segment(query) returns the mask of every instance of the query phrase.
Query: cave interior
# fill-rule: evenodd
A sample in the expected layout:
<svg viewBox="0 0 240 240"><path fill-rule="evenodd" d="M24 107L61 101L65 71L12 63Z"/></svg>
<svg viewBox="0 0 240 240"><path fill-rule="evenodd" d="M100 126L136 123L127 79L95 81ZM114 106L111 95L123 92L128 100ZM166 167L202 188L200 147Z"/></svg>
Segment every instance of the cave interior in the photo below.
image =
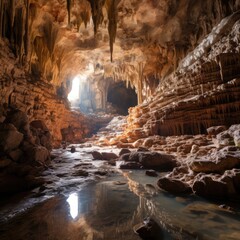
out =
<svg viewBox="0 0 240 240"><path fill-rule="evenodd" d="M240 0L214 0L204 1L180 0L0 0L0 224L0 239L115 239L119 240L156 239L240 239L240 207L239 203L240 195Z"/></svg>

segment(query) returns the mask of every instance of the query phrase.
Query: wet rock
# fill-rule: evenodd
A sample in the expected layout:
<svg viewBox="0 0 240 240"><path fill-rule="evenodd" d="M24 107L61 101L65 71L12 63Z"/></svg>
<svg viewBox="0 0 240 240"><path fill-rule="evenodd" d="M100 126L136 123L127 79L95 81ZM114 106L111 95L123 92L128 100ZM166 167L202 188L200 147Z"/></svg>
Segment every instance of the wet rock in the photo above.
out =
<svg viewBox="0 0 240 240"><path fill-rule="evenodd" d="M129 161L130 157L130 155L136 154L134 153L124 153L126 154L122 154L119 158L119 161Z"/></svg>
<svg viewBox="0 0 240 240"><path fill-rule="evenodd" d="M195 181L192 188L195 194L206 198L210 198L215 199L224 198L228 197L228 191L227 184L223 182L215 180L212 177L208 176L203 176L199 179L195 180Z"/></svg>
<svg viewBox="0 0 240 240"><path fill-rule="evenodd" d="M162 231L160 227L154 220L150 218L146 218L142 223L135 225L133 229L136 234L143 239L148 240L153 240L162 239Z"/></svg>
<svg viewBox="0 0 240 240"><path fill-rule="evenodd" d="M77 152L76 151L76 150L75 146L71 146L71 150L70 148L71 153Z"/></svg>
<svg viewBox="0 0 240 240"><path fill-rule="evenodd" d="M122 162L117 166L121 169L141 169L142 167L142 165L140 163L136 162Z"/></svg>
<svg viewBox="0 0 240 240"><path fill-rule="evenodd" d="M183 182L183 181L176 179L165 177L163 177L159 179L157 183L158 187L159 187L164 190L171 193L175 194L179 194L190 193L192 191L190 186L186 183Z"/></svg>
<svg viewBox="0 0 240 240"><path fill-rule="evenodd" d="M148 176L155 177L159 176L158 175L156 171L154 170L146 170L145 174Z"/></svg>
<svg viewBox="0 0 240 240"><path fill-rule="evenodd" d="M103 160L108 160L117 159L118 157L115 153L109 152L103 152L101 153Z"/></svg>
<svg viewBox="0 0 240 240"><path fill-rule="evenodd" d="M123 156L122 155L127 153L131 153L131 151L129 149L125 148L124 148L120 150L119 155L119 156Z"/></svg>
<svg viewBox="0 0 240 240"><path fill-rule="evenodd" d="M118 159L121 161L137 162L141 164L144 168L156 169L163 170L171 170L178 165L176 161L172 155L157 153L159 152L132 152L130 153L124 154Z"/></svg>
<svg viewBox="0 0 240 240"><path fill-rule="evenodd" d="M11 124L0 124L0 150L5 152L10 151L14 149L18 148L23 139L23 134L17 131L17 129Z"/></svg>
<svg viewBox="0 0 240 240"><path fill-rule="evenodd" d="M136 154L138 154L139 162L146 168L150 168L162 170L171 170L178 165L176 161L172 155L158 153L156 152L140 152Z"/></svg>
<svg viewBox="0 0 240 240"><path fill-rule="evenodd" d="M91 152L92 155L94 160L103 160L103 157L101 153L97 151L95 151Z"/></svg>

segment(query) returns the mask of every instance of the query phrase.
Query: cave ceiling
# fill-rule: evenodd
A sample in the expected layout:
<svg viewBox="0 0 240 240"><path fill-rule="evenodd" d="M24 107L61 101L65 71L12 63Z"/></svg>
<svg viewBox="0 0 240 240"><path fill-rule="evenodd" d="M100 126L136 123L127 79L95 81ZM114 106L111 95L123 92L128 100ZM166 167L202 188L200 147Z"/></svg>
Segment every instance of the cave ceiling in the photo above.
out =
<svg viewBox="0 0 240 240"><path fill-rule="evenodd" d="M112 78L116 80L123 80L135 87L138 91L144 88L155 88L156 84L176 69L180 60L190 51L194 49L205 35L210 32L213 26L219 23L221 19L239 8L239 2L232 0L228 1L214 0L209 1L177 0L61 0L27 0L23 1L9 0L11 1L1 0L1 7L8 9L11 26L15 35L21 35L14 40L12 44L18 45L16 52L20 62L25 61L29 71L39 71L45 79L54 85L58 86L77 75L83 74L93 78L100 75L104 78ZM23 39L28 38L24 53L22 45ZM29 26L23 31L18 31L25 23Z"/></svg>

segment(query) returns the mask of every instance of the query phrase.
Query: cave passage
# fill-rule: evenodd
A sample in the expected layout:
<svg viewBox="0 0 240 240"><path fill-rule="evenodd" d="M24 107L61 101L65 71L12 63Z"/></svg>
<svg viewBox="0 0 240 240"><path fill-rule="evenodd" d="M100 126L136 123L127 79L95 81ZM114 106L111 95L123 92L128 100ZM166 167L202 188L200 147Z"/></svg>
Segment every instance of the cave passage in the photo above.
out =
<svg viewBox="0 0 240 240"><path fill-rule="evenodd" d="M117 113L122 115L126 115L128 114L128 110L129 108L137 105L137 95L134 89L126 87L124 82L116 82L118 83L113 83L113 84L109 86L108 91L107 97L107 101L112 104L112 105L116 110Z"/></svg>

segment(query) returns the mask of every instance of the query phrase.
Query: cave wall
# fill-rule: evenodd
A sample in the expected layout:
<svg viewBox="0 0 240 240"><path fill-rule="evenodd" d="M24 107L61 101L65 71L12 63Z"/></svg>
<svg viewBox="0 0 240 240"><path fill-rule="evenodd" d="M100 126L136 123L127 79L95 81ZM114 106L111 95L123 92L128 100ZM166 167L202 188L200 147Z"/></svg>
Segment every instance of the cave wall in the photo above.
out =
<svg viewBox="0 0 240 240"><path fill-rule="evenodd" d="M50 84L44 81L37 81L23 71L21 67L19 68L13 55L8 47L6 42L0 40L0 44L1 48L0 52L1 56L0 63L0 99L1 107L5 106L21 110L26 113L29 121L40 120L44 122L52 135L53 145L57 146L63 140L65 140L61 132L68 129L74 129L74 136L68 141L81 141L91 130L90 120L87 120L85 116L79 112L70 111L68 102L63 96L57 93L55 88ZM1 117L4 112L0 112ZM3 117L0 122L4 121Z"/></svg>
<svg viewBox="0 0 240 240"><path fill-rule="evenodd" d="M227 18L223 19L219 25L215 27L212 31L197 47L182 60L177 70L167 78L160 83L156 92L150 101L131 109L129 114L127 128L121 140L125 142L132 142L138 139L152 135L161 135L166 136L170 135L197 134L206 133L207 128L213 126L225 125L229 126L240 122L240 50L239 46L240 38L240 11Z"/></svg>

